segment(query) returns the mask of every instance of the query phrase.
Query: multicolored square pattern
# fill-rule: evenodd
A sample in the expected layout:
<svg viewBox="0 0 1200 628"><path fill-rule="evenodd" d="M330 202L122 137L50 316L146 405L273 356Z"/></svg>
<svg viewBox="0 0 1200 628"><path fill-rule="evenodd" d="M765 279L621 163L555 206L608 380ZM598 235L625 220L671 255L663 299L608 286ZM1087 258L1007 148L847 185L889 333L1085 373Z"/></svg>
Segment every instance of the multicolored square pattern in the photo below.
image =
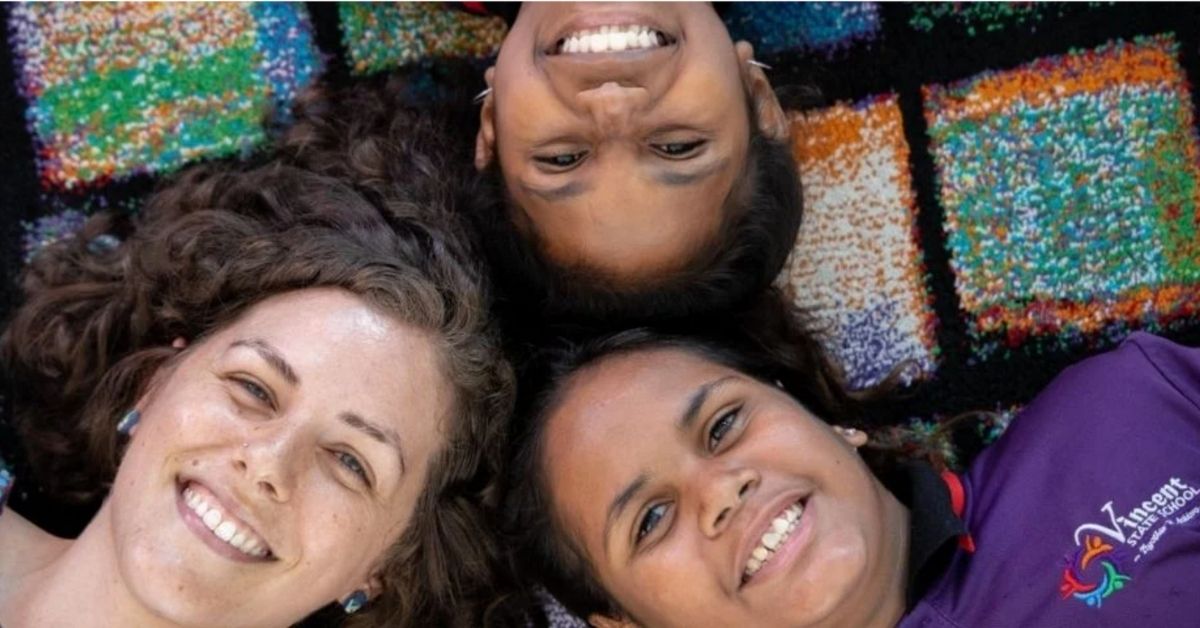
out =
<svg viewBox="0 0 1200 628"><path fill-rule="evenodd" d="M36 142L39 172L46 188L59 189L102 183L136 173L164 172L199 158L227 155L251 147L263 138L262 120L271 107L285 107L295 93L321 69L307 14L300 4L177 3L159 4L121 3L23 3L12 7L9 28L19 74L19 90L28 102L27 119Z"/></svg>
<svg viewBox="0 0 1200 628"><path fill-rule="evenodd" d="M874 40L881 31L878 4L871 2L740 2L727 5L724 20L734 41L745 40L752 42L759 55L775 54L795 50L805 52L820 52L827 56L859 42Z"/></svg>
<svg viewBox="0 0 1200 628"><path fill-rule="evenodd" d="M450 8L439 2L401 2L397 3L349 2L339 6L343 38L352 72L363 75L436 58L487 58L496 54L507 31L506 23L498 17L476 15Z"/></svg>
<svg viewBox="0 0 1200 628"><path fill-rule="evenodd" d="M1188 83L1178 60L1178 44L1171 35L1160 35L1042 59L1005 72L987 72L958 83L924 87L925 107L956 287L977 351L982 357L1004 343L1014 347L1032 335L1053 334L1067 342L1102 331L1132 327L1154 328L1200 311L1200 206L1197 201L1198 149Z"/></svg>
<svg viewBox="0 0 1200 628"><path fill-rule="evenodd" d="M792 116L792 145L801 175L805 212L800 234L780 280L798 308L811 314L826 336L829 349L843 367L852 386L859 389L878 383L904 362L918 366L921 372L931 372L938 353L935 336L935 317L931 307L916 229L916 206L909 169L909 150L905 139L897 97L890 95Z"/></svg>

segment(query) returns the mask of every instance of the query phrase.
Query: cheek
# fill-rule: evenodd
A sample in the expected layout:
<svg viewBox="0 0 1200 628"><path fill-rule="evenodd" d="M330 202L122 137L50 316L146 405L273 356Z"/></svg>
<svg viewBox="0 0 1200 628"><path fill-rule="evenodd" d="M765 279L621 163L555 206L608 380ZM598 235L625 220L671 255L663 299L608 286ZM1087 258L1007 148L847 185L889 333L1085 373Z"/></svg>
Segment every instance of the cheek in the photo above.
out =
<svg viewBox="0 0 1200 628"><path fill-rule="evenodd" d="M722 573L722 567L716 564L714 552L707 552L698 538L672 530L676 537L666 544L661 543L641 558L635 559L623 573L610 572L601 576L607 590L611 591L623 607L648 624L657 626L736 625L743 623L734 620L736 609L715 575ZM675 521L677 527L683 522Z"/></svg>

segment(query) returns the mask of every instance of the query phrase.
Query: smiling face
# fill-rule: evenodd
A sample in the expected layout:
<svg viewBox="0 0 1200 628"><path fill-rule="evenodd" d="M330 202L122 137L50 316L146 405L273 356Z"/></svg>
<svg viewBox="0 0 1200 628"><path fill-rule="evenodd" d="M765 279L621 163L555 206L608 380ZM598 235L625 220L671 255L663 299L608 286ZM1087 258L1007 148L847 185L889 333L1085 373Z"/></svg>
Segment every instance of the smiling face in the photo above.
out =
<svg viewBox="0 0 1200 628"><path fill-rule="evenodd" d="M564 265L579 264L617 276L634 278L678 268L714 239L725 220L726 201L746 166L751 118L746 102L756 105L760 127L770 137L780 137L782 113L761 70L747 63L754 51L744 42L735 47L711 5L699 3L526 3L504 42L494 69L486 76L494 92L484 102L475 164L482 169L498 158L506 188L522 214L513 217L519 227L536 232L551 260Z"/></svg>
<svg viewBox="0 0 1200 628"><path fill-rule="evenodd" d="M874 477L849 442L805 410L783 391L679 349L654 349L611 357L575 375L546 426L543 463L556 519L589 561L602 586L637 623L647 626L796 626L893 625L903 607L902 584L906 557L906 513Z"/></svg>
<svg viewBox="0 0 1200 628"><path fill-rule="evenodd" d="M335 289L308 289L276 296L257 304L225 328L193 345L159 376L138 405L143 416L123 458L108 501L98 516L110 526L120 577L133 596L158 616L189 625L289 625L328 603L367 587L387 548L398 539L424 486L428 461L442 445L446 416L451 410L451 390L440 369L436 347L425 334L386 315L350 293Z"/></svg>

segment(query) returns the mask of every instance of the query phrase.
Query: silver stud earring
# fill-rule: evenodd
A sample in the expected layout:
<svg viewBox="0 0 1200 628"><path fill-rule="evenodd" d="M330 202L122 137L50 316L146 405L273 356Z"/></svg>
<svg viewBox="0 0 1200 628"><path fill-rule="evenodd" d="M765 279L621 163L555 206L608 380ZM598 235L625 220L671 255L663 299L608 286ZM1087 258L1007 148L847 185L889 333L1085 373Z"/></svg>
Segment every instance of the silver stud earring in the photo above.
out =
<svg viewBox="0 0 1200 628"><path fill-rule="evenodd" d="M478 104L484 101L488 95L492 93L493 88L489 86L483 90L473 98L472 102L475 104Z"/></svg>
<svg viewBox="0 0 1200 628"><path fill-rule="evenodd" d="M346 614L353 614L362 608L368 599L365 592L361 590L355 590L346 600L342 602L343 609Z"/></svg>
<svg viewBox="0 0 1200 628"><path fill-rule="evenodd" d="M776 387L782 390L786 390L786 388L780 379L775 379L774 383Z"/></svg>
<svg viewBox="0 0 1200 628"><path fill-rule="evenodd" d="M120 434L125 436L129 435L140 419L140 411L133 409L126 413L119 421L116 427L116 431Z"/></svg>
<svg viewBox="0 0 1200 628"><path fill-rule="evenodd" d="M754 59L750 59L746 62L749 64L760 68L767 71L772 70L772 67L762 62L758 61Z"/></svg>

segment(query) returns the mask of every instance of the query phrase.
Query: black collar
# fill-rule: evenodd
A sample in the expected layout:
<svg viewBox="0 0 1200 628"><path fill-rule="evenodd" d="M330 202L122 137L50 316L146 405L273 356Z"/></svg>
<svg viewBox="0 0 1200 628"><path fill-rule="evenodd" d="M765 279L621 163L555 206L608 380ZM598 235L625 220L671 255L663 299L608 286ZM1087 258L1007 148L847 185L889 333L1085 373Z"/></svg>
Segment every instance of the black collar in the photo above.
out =
<svg viewBox="0 0 1200 628"><path fill-rule="evenodd" d="M953 555L959 537L967 533L965 525L953 511L949 489L939 473L928 464L916 462L907 462L898 465L880 480L910 511L909 555L906 586L906 607L910 609L921 599L929 586L941 576Z"/></svg>

